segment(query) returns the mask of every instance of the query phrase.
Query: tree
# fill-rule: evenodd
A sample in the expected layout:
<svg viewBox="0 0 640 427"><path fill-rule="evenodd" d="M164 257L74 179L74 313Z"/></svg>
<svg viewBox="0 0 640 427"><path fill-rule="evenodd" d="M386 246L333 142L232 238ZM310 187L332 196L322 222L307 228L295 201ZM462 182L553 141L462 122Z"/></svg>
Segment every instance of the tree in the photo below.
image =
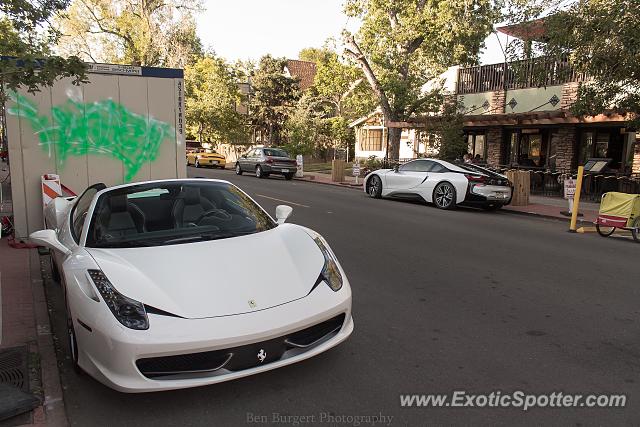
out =
<svg viewBox="0 0 640 427"><path fill-rule="evenodd" d="M334 115L353 120L369 113L376 108L376 101L370 88L366 83L362 70L353 63L341 59L336 52L328 48L306 48L301 51L299 57L315 61L317 70L313 86L318 102L325 102L334 109Z"/></svg>
<svg viewBox="0 0 640 427"><path fill-rule="evenodd" d="M223 60L212 55L206 55L185 68L185 87L187 131L191 134L197 136L199 142L230 143L244 143L246 138L246 131L243 117L237 112L236 107L241 101L241 97L233 69Z"/></svg>
<svg viewBox="0 0 640 427"><path fill-rule="evenodd" d="M195 22L192 12L201 9L199 0L74 0L65 16L57 20L61 31L64 35L57 47L62 51L78 55L95 62L113 62L144 66L184 67L195 57L202 54L201 42L197 36Z"/></svg>
<svg viewBox="0 0 640 427"><path fill-rule="evenodd" d="M282 133L286 120L295 107L295 103L300 97L300 91L297 80L283 74L286 63L286 58L276 58L266 55L261 60L252 78L252 87L253 93L250 106L252 124L255 128L270 145L277 145L282 143Z"/></svg>
<svg viewBox="0 0 640 427"><path fill-rule="evenodd" d="M289 154L294 155L300 154L305 155L311 154L318 150L322 143L324 138L322 134L322 118L315 109L314 98L310 95L306 94L300 99L295 108L289 116L285 124L285 129L286 141L282 146L286 149Z"/></svg>
<svg viewBox="0 0 640 427"><path fill-rule="evenodd" d="M26 0L0 0L0 37L0 55L10 57L0 60L0 105L4 100L4 93L2 89L2 83L11 89L16 89L20 86L24 87L31 92L37 91L41 85L50 86L60 77L73 77L74 83L78 84L86 80L86 68L80 59L76 57L65 58L51 55L48 46L57 40L60 35L55 32L41 28L56 14L64 10L68 3L64 0L43 0L33 3Z"/></svg>
<svg viewBox="0 0 640 427"><path fill-rule="evenodd" d="M326 112L318 102L317 97L310 93L306 93L299 101L296 107L286 121L284 134L286 137L283 146L290 154L313 154L318 157L325 157L330 149L345 148L354 142L354 131L348 127L348 121L342 116L327 116Z"/></svg>
<svg viewBox="0 0 640 427"><path fill-rule="evenodd" d="M475 63L484 40L493 28L492 24L499 14L499 8L490 0L450 1L446 0L346 0L345 10L348 15L362 20L361 28L355 35L345 31L343 35L345 47L344 54L359 64L381 108L385 121L406 121L420 113L439 111L441 107L434 102L435 91L424 94L422 88L426 83L436 78L448 67L453 65ZM398 160L401 129L392 127L389 131L389 157Z"/></svg>
<svg viewBox="0 0 640 427"><path fill-rule="evenodd" d="M581 116L588 116L600 114L604 111L615 111L622 114L634 113L633 125L640 126L640 34L635 23L640 22L640 9L637 0L589 0L573 1L560 9L551 0L512 0L510 15L512 23L526 22L542 14L546 15L541 21L544 33L544 42L536 44L534 54L545 57L543 61L548 63L568 61L575 72L588 76L590 80L582 84L579 88L576 102L572 105L572 113ZM520 59L528 53L527 41L516 41L509 46L512 59ZM540 66L534 76L538 79L538 84L542 86L547 76L547 69Z"/></svg>
<svg viewBox="0 0 640 427"><path fill-rule="evenodd" d="M326 47L321 48L309 47L308 48L304 48L299 52L298 56L300 60L309 62L313 62L317 65L329 62L335 54L333 51Z"/></svg>

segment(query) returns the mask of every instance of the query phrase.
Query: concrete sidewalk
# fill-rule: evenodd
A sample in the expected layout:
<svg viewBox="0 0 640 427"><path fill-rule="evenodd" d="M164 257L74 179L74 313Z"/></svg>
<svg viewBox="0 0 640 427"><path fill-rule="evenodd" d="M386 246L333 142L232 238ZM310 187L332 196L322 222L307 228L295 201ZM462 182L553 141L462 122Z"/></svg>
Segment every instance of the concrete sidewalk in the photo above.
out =
<svg viewBox="0 0 640 427"><path fill-rule="evenodd" d="M503 211L518 214L532 215L547 218L570 221L570 217L560 213L568 210L568 203L565 199L554 197L535 196L531 195L529 204L525 206L512 206L510 205L503 207ZM345 181L340 183L332 182L330 174L318 172L305 172L304 177L295 179L316 183L360 190L362 190L362 178L358 178L358 184L355 183L355 177L351 176L345 176ZM588 225L596 221L598 215L599 203L587 202L581 201L579 212L583 215L578 218L580 225Z"/></svg>
<svg viewBox="0 0 640 427"><path fill-rule="evenodd" d="M21 425L31 425L66 426L67 422L63 403L56 357L40 269L40 257L36 249L15 249L9 246L6 238L1 238L0 243L0 354L9 349L26 349L26 366L24 391L37 397L40 403L34 410L0 421L0 427L11 427ZM0 383L3 378L0 374Z"/></svg>

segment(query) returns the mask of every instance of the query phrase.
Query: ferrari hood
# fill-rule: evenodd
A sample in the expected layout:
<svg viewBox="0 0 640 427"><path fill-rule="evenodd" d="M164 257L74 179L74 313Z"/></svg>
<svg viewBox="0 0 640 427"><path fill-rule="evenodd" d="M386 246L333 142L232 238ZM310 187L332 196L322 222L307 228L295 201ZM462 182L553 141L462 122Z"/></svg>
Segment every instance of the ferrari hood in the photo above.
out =
<svg viewBox="0 0 640 427"><path fill-rule="evenodd" d="M202 318L240 314L277 306L306 296L316 281L324 265L324 258L316 243L300 226L284 224L271 230L250 235L218 240L154 247L109 249L105 248L86 248L109 280L121 294L158 309L186 318Z"/></svg>

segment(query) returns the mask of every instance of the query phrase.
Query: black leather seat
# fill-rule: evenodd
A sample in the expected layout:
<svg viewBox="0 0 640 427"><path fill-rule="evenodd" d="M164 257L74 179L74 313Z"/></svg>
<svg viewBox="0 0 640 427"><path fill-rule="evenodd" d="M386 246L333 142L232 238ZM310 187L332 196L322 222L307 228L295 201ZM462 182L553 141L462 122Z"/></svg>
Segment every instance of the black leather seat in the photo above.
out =
<svg viewBox="0 0 640 427"><path fill-rule="evenodd" d="M202 214L210 210L215 209L215 205L200 194L200 189L197 188L190 187L185 189L175 202L172 209L172 214L175 227L180 228L197 225L197 221L201 218Z"/></svg>
<svg viewBox="0 0 640 427"><path fill-rule="evenodd" d="M120 237L132 234L141 233L146 231L145 222L145 215L138 207L128 202L126 195L110 196L108 209L101 215L104 215L102 222L103 226L100 234L109 235L113 237Z"/></svg>

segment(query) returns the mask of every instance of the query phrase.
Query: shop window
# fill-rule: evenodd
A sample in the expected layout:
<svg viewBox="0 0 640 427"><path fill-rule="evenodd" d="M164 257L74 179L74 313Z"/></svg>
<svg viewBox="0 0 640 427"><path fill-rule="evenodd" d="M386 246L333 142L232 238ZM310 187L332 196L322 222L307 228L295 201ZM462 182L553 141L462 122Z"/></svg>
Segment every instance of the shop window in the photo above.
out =
<svg viewBox="0 0 640 427"><path fill-rule="evenodd" d="M361 134L360 145L362 151L382 151L383 129L362 129Z"/></svg>
<svg viewBox="0 0 640 427"><path fill-rule="evenodd" d="M583 132L582 134L580 147L579 152L578 164L581 165L585 164L588 158L593 157L593 148L594 132Z"/></svg>
<svg viewBox="0 0 640 427"><path fill-rule="evenodd" d="M470 133L466 135L468 153L470 153L473 159L477 159L482 161L486 161L486 137L484 133L480 134Z"/></svg>
<svg viewBox="0 0 640 427"><path fill-rule="evenodd" d="M612 162L610 163L609 168L614 169L618 169L623 166L624 148L624 135L620 132L620 128L592 128L581 133L580 144L578 156L578 164L583 165L586 163L587 159L592 157L599 158L611 158Z"/></svg>
<svg viewBox="0 0 640 427"><path fill-rule="evenodd" d="M549 148L549 132L545 130L533 129L523 129L510 132L508 135L509 153L508 158L511 164L528 167L544 167L548 166L547 161L548 156L547 152Z"/></svg>
<svg viewBox="0 0 640 427"><path fill-rule="evenodd" d="M519 136L518 132L511 132L510 135L509 142L510 146L509 147L509 151L510 155L508 157L510 161L511 164L517 164L518 162L518 136Z"/></svg>
<svg viewBox="0 0 640 427"><path fill-rule="evenodd" d="M607 157L610 139L610 133L598 133L596 138L595 149L595 157L602 158Z"/></svg>

